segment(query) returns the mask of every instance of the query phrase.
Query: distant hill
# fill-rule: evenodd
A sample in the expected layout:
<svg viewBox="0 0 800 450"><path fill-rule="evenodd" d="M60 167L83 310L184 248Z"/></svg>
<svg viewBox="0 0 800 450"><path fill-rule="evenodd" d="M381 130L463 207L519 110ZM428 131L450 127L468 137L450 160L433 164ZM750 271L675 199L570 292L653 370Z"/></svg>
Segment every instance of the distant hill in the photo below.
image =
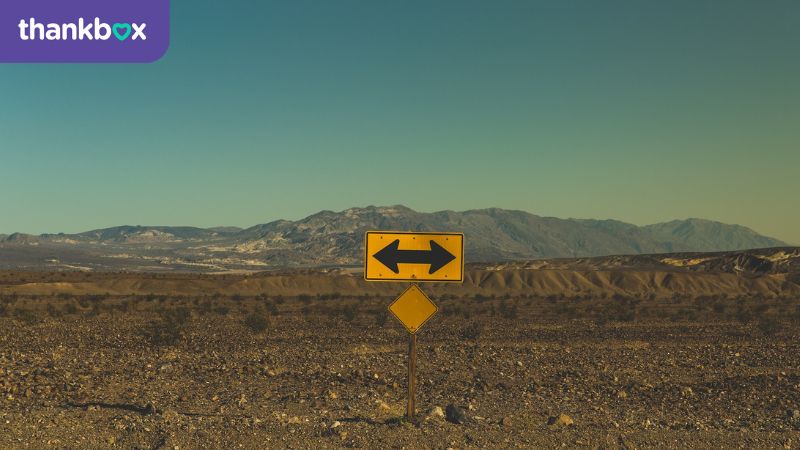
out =
<svg viewBox="0 0 800 450"><path fill-rule="evenodd" d="M244 229L232 227L203 228L154 226L123 226L74 234L51 234L36 236L15 233L0 240L0 268L64 266L70 268L146 270L200 270L209 271L239 269L255 270L276 267L361 265L364 232L368 230L453 231L466 233L466 256L468 261L495 262L551 258L649 254L653 253L726 251L787 246L784 242L761 235L746 227L698 219L678 220L642 227L614 220L563 219L539 216L525 212L493 208L460 212L448 211L421 213L403 206L352 208L341 212L323 211L298 221L281 220Z"/></svg>

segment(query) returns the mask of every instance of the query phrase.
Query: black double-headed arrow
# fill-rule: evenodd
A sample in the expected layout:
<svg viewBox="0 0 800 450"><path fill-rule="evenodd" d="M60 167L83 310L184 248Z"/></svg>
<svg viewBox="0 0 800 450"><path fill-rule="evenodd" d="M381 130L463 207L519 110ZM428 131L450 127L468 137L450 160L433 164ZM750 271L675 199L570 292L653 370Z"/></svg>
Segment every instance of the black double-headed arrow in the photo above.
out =
<svg viewBox="0 0 800 450"><path fill-rule="evenodd" d="M429 275L434 273L455 259L456 257L449 252L434 241L430 240L430 250L400 250L399 245L400 241L397 239L372 256L396 274L399 273L398 263L417 264L430 264Z"/></svg>

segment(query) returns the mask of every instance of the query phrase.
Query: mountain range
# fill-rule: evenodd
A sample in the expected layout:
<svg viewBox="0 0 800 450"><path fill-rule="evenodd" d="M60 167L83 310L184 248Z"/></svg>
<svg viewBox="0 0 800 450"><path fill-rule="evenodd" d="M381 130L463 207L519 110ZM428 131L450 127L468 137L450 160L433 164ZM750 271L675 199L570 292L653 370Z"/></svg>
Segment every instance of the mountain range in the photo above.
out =
<svg viewBox="0 0 800 450"><path fill-rule="evenodd" d="M0 237L0 268L33 268L107 270L196 270L205 271L260 270L285 267L317 267L356 266L362 264L364 232L370 230L434 231L464 232L466 237L466 258L468 262L496 262L538 259L685 252L709 252L787 246L783 241L761 235L746 227L699 219L676 220L652 225L640 226L614 220L564 219L538 216L527 212L494 208L464 211L418 212L403 206L351 208L341 212L323 211L297 221L280 220L243 229L234 227L203 228L156 226L122 226L73 234L53 234L33 235L18 233Z"/></svg>

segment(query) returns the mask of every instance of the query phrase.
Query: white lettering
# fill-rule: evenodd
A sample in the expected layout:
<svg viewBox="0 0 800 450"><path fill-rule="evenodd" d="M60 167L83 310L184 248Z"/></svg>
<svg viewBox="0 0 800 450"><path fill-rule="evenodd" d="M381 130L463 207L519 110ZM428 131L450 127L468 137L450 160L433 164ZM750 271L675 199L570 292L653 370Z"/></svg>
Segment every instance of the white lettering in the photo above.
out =
<svg viewBox="0 0 800 450"><path fill-rule="evenodd" d="M143 40L146 40L147 38L144 32L145 27L146 28L147 24L141 24L141 25L133 23L132 26L134 32L132 40L137 40L135 39L139 38Z"/></svg>

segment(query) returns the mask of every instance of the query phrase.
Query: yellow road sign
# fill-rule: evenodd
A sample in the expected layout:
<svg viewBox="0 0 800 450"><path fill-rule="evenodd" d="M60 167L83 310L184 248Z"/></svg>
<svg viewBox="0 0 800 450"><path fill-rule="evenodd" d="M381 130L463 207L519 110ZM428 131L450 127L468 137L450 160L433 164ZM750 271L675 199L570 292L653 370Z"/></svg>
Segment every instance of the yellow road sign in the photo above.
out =
<svg viewBox="0 0 800 450"><path fill-rule="evenodd" d="M364 278L369 281L425 281L448 282L463 282L463 274L464 260L463 256L464 236L460 233L425 233L369 231L365 237L365 263Z"/></svg>
<svg viewBox="0 0 800 450"><path fill-rule="evenodd" d="M405 291L389 306L389 310L403 325L411 334L415 334L439 309L424 293L416 284L413 284Z"/></svg>

